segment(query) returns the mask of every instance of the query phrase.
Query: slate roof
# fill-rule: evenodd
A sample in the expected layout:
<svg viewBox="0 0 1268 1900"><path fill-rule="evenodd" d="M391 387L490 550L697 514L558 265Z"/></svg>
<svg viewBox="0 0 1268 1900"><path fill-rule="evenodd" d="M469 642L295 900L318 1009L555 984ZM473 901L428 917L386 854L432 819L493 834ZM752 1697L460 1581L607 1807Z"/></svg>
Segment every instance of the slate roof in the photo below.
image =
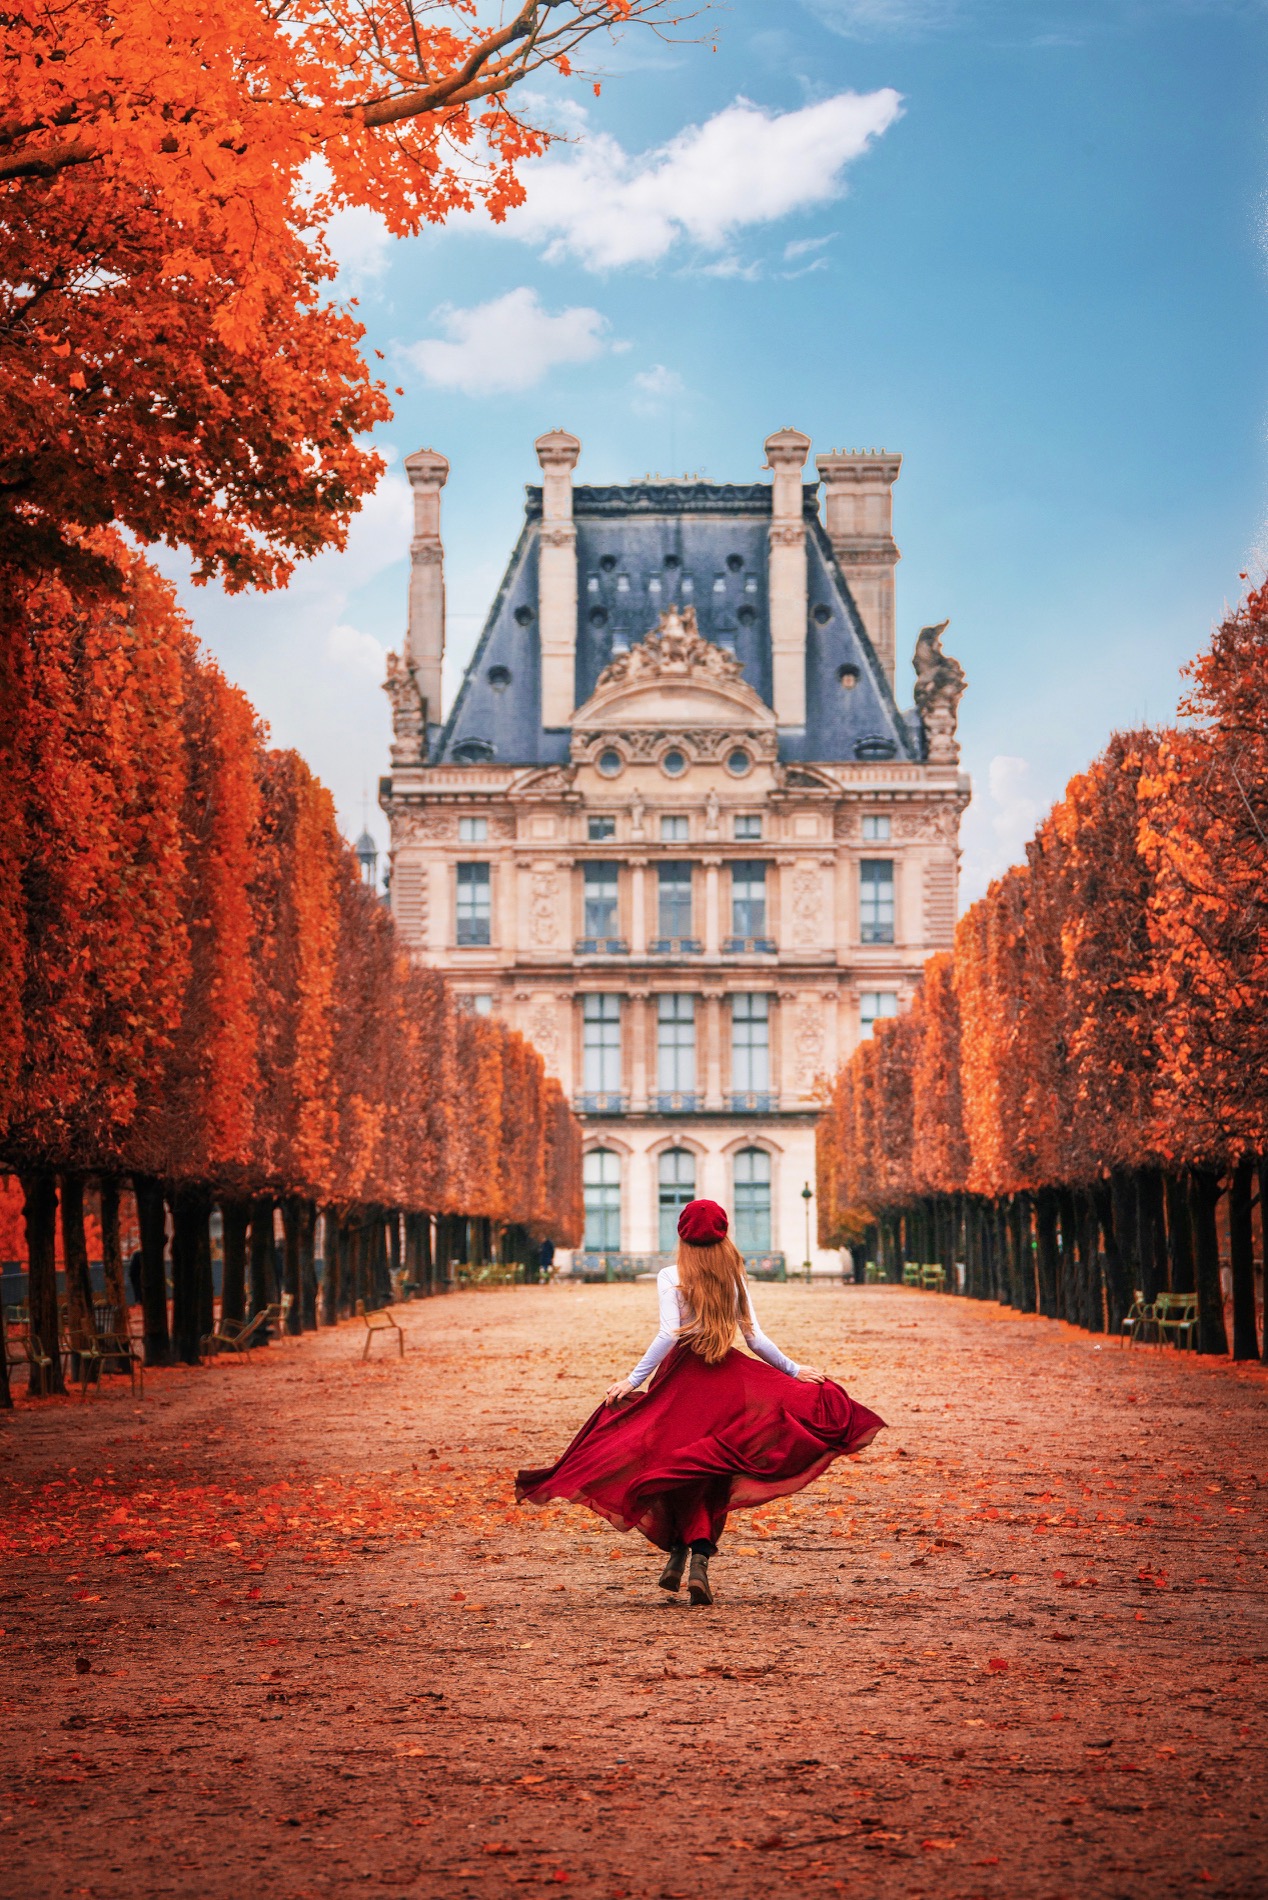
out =
<svg viewBox="0 0 1268 1900"><path fill-rule="evenodd" d="M768 606L768 544L772 491L768 484L644 483L625 486L575 486L573 494L578 574L575 705L584 704L613 655L644 638L671 603L695 605L701 634L733 650L744 666L744 678L771 704L771 652ZM860 757L920 758L923 735L915 712L900 713L817 514L817 483L803 486L808 563L807 727L779 733L781 759L840 763ZM431 762L546 765L568 760L568 729L542 729L540 718L540 648L538 630L538 543L543 491L527 488L526 519L449 718L432 737ZM857 673L853 689L842 685L842 668Z"/></svg>

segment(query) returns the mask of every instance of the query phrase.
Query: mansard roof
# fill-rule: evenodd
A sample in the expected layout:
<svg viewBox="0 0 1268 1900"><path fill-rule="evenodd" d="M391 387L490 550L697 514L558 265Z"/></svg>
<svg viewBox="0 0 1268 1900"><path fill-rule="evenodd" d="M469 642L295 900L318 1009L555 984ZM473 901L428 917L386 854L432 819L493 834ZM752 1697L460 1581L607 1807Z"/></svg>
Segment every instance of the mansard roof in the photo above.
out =
<svg viewBox="0 0 1268 1900"><path fill-rule="evenodd" d="M694 607L700 633L741 661L744 680L767 706L773 704L768 567L772 490L768 484L646 483L618 486L574 486L578 589L574 706L589 701L606 666L649 634L669 607ZM807 549L806 728L779 732L780 759L835 762L872 757L921 758L922 732L916 713L901 714L817 514L817 483L802 487ZM538 620L538 549L543 491L529 486L524 524L449 718L432 744L432 762L546 765L569 759L569 730L542 728Z"/></svg>

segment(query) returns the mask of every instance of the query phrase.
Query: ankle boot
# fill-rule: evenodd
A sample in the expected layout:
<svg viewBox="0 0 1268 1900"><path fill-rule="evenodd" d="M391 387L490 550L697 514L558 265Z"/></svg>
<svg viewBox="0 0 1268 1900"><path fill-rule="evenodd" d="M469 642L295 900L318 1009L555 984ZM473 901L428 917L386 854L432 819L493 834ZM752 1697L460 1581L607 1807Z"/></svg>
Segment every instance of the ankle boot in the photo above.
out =
<svg viewBox="0 0 1268 1900"><path fill-rule="evenodd" d="M692 1605L703 1606L711 1605L714 1601L709 1582L708 1572L709 1556L693 1552L691 1556L688 1583L689 1599Z"/></svg>
<svg viewBox="0 0 1268 1900"><path fill-rule="evenodd" d="M659 1587L668 1591L676 1592L680 1587L687 1562L688 1553L686 1545L676 1544L671 1547L666 1564L658 1580Z"/></svg>

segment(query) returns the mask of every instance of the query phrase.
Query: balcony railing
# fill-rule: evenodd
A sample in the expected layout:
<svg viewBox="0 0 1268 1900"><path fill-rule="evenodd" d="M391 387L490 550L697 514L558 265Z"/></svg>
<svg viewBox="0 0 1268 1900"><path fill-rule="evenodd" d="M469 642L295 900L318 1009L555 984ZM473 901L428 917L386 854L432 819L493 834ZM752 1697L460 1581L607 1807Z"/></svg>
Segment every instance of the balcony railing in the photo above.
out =
<svg viewBox="0 0 1268 1900"><path fill-rule="evenodd" d="M573 1257L572 1276L595 1281L631 1281L642 1275L653 1275L675 1262L676 1254L661 1252L641 1253L581 1251ZM747 1253L743 1256L746 1272L750 1278L761 1280L785 1280L787 1271L785 1254L777 1252Z"/></svg>
<svg viewBox="0 0 1268 1900"><path fill-rule="evenodd" d="M648 949L649 955L664 956L681 955L685 956L700 955L702 951L702 941L691 937L682 938L654 938L649 941Z"/></svg>
<svg viewBox="0 0 1268 1900"><path fill-rule="evenodd" d="M693 1113L699 1111L701 1100L700 1095L696 1092L658 1092L652 1096L652 1107L656 1113Z"/></svg>
<svg viewBox="0 0 1268 1900"><path fill-rule="evenodd" d="M746 938L733 936L723 939L723 953L727 955L776 954L776 943L774 939L763 937Z"/></svg>
<svg viewBox="0 0 1268 1900"><path fill-rule="evenodd" d="M624 1113L626 1105L626 1096L621 1092L582 1092L576 1096L574 1106L578 1112L588 1114L618 1115Z"/></svg>
<svg viewBox="0 0 1268 1900"><path fill-rule="evenodd" d="M729 1102L731 1112L770 1113L777 1108L778 1096L772 1092L751 1092L740 1091L730 1093Z"/></svg>
<svg viewBox="0 0 1268 1900"><path fill-rule="evenodd" d="M574 951L575 955L616 955L625 956L629 954L629 941L617 938L592 938L584 937L575 940Z"/></svg>

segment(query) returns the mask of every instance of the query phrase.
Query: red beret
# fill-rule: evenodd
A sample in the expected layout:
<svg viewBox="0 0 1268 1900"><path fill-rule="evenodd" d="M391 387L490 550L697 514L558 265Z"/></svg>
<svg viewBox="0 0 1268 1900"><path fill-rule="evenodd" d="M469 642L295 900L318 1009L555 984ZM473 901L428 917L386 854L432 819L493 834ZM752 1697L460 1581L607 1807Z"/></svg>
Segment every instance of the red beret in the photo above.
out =
<svg viewBox="0 0 1268 1900"><path fill-rule="evenodd" d="M678 1222L679 1238L690 1245L705 1246L717 1244L727 1236L728 1218L724 1209L714 1201L703 1199L690 1201L681 1211Z"/></svg>

